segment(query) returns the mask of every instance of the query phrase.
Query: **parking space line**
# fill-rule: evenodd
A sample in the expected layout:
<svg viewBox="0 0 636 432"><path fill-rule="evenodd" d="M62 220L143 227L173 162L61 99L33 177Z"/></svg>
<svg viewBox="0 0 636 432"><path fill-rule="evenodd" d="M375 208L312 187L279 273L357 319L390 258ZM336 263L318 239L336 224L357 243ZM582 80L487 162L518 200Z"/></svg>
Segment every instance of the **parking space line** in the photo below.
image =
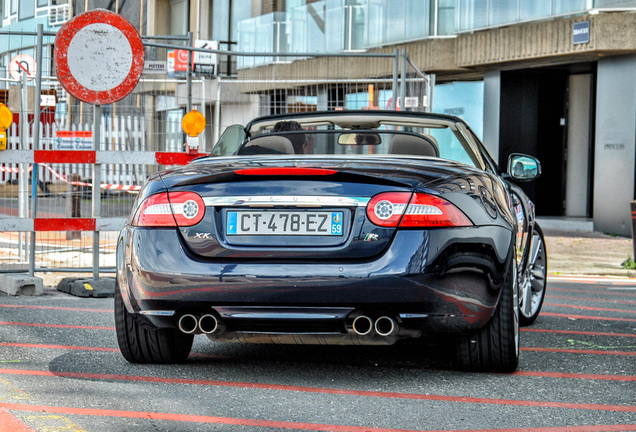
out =
<svg viewBox="0 0 636 432"><path fill-rule="evenodd" d="M571 314L554 313L550 312L541 311L540 315L545 316L558 317L571 319L594 320L617 321L632 322L636 322L636 319L626 318L611 317L601 316L591 316Z"/></svg>
<svg viewBox="0 0 636 432"><path fill-rule="evenodd" d="M9 410L24 411L43 411L64 414L87 416L133 418L151 420L164 420L180 422L212 424L221 424L289 429L340 432L417 432L405 429L381 428L376 427L321 424L238 418L155 412L146 412L83 408L14 404L0 404ZM628 425L605 425L561 427L527 428L512 428L488 429L494 431L519 432L523 431L538 432L565 432L626 431L635 430L636 424ZM463 430L463 432L475 432L468 430ZM428 431L432 432L443 432L441 431ZM444 432L454 432L448 430Z"/></svg>
<svg viewBox="0 0 636 432"><path fill-rule="evenodd" d="M40 344L22 343L18 343L0 342L0 346L12 347L29 348L59 349L66 350L102 351L107 352L118 352L121 351L117 348L97 347L79 346L57 345Z"/></svg>
<svg viewBox="0 0 636 432"><path fill-rule="evenodd" d="M0 408L0 432L37 432L31 428L4 408Z"/></svg>
<svg viewBox="0 0 636 432"><path fill-rule="evenodd" d="M636 287L636 278L615 277L617 278L609 277L585 276L564 276L551 274L547 278L548 282L587 284L598 284L621 285L633 286Z"/></svg>
<svg viewBox="0 0 636 432"><path fill-rule="evenodd" d="M625 304L636 305L636 301L625 300L605 299L601 299L585 297L563 296L546 294L545 298L556 299L571 300L587 302L611 303L614 304Z"/></svg>
<svg viewBox="0 0 636 432"><path fill-rule="evenodd" d="M611 308L603 308L586 306L574 305L563 304L553 303L544 303L545 306L549 306L569 308L575 309L586 310L602 311L607 312L613 312L633 314L636 313L636 310L615 309Z"/></svg>
<svg viewBox="0 0 636 432"><path fill-rule="evenodd" d="M523 347L519 349L522 351L539 352L553 352L562 353L585 354L606 355L629 356L636 356L636 351L611 351L595 350L573 349L554 348L532 347Z"/></svg>
<svg viewBox="0 0 636 432"><path fill-rule="evenodd" d="M57 310L79 312L102 312L112 314L114 310L110 309L88 308L78 308L66 307L52 306L30 305L1 304L0 303L0 308L7 308L30 309Z"/></svg>
<svg viewBox="0 0 636 432"><path fill-rule="evenodd" d="M563 288L549 287L548 292L556 291L567 292L573 292L585 294L607 294L617 296L626 297L635 296L636 298L636 293L632 293L618 292L615 290L606 289L602 290L593 289L595 290L568 288Z"/></svg>
<svg viewBox="0 0 636 432"><path fill-rule="evenodd" d="M585 335L588 336L597 336L620 337L629 337L636 338L636 334L621 333L601 332L578 331L568 330L538 329L540 328L522 328L521 331L524 332L550 333L557 334Z"/></svg>
<svg viewBox="0 0 636 432"><path fill-rule="evenodd" d="M98 326L91 326L69 325L55 324L37 323L11 322L0 321L0 325L38 327L53 328L76 329L101 330L107 330L114 331L116 327Z"/></svg>
<svg viewBox="0 0 636 432"><path fill-rule="evenodd" d="M170 378L130 375L102 374L74 372L56 372L32 370L14 369L0 369L0 374L12 375L16 375L57 377L114 381L151 382L170 384L200 385L207 386L234 387L273 389L271 384L259 384L243 382L221 381L193 379ZM630 375L607 375L553 372L531 371L518 371L511 374L517 375L558 378L566 378L586 380L636 381L636 376ZM275 389L291 391L303 391L301 387L281 385Z"/></svg>
<svg viewBox="0 0 636 432"><path fill-rule="evenodd" d="M340 389L334 388L310 387L275 384L243 382L223 381L152 377L121 375L42 371L28 370L0 369L1 374L19 374L33 376L61 377L70 378L140 382L213 386L222 387L231 387L264 390L286 391L353 396L395 399L421 400L447 402L495 405L505 405L556 408L618 412L636 412L636 406L597 404L544 401L518 400L472 397L390 392Z"/></svg>
<svg viewBox="0 0 636 432"><path fill-rule="evenodd" d="M636 376L616 375L585 374L567 373L528 371L517 371L511 374L513 375L530 377L551 378L580 379L597 380L620 381L636 381Z"/></svg>

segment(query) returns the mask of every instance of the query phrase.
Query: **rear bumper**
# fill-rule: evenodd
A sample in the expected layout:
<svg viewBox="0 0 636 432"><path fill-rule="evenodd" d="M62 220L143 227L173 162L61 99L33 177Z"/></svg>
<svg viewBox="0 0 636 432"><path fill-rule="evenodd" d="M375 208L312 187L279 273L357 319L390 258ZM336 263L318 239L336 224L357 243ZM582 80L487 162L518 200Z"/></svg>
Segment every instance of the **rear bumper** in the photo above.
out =
<svg viewBox="0 0 636 432"><path fill-rule="evenodd" d="M371 260L343 262L311 262L304 260L230 260L220 261L196 259L182 242L177 231L133 229L127 232L119 253L118 276L124 299L132 313L141 313L157 327L177 327L179 318L187 313L197 316L212 312L230 332L260 332L286 334L349 333L352 318L363 314L375 319L386 315L395 320L405 335L467 332L482 327L491 318L498 301L506 261L513 258L513 240L511 231L501 227L490 226L448 230L398 231L388 250Z"/></svg>

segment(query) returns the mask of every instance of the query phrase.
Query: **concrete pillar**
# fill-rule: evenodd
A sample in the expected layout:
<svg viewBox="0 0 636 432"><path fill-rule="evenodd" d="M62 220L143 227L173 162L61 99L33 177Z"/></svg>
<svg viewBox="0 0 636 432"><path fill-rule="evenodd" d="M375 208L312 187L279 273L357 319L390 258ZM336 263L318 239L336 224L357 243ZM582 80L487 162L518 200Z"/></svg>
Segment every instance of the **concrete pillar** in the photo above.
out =
<svg viewBox="0 0 636 432"><path fill-rule="evenodd" d="M485 73L484 78L484 85L483 138L484 144L490 154L497 163L501 163L498 161L499 153L500 110L501 90L501 71L490 71Z"/></svg>
<svg viewBox="0 0 636 432"><path fill-rule="evenodd" d="M594 230L599 231L630 236L631 228L631 220L630 203L635 199L636 167L636 79L636 56L618 56L599 60L597 71L596 118L594 175L594 203L593 208Z"/></svg>

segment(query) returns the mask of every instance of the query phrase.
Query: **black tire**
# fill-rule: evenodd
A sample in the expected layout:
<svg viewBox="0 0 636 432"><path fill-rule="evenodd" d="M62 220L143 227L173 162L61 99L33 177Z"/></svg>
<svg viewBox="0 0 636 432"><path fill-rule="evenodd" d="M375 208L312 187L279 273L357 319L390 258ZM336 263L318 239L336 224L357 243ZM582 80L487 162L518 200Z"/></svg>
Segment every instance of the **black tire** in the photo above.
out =
<svg viewBox="0 0 636 432"><path fill-rule="evenodd" d="M123 357L131 363L156 363L167 364L184 362L189 356L193 342L194 336L181 333L175 329L159 329L154 327L148 322L129 313L124 304L118 285L115 289L114 304L114 310L117 340Z"/></svg>
<svg viewBox="0 0 636 432"><path fill-rule="evenodd" d="M513 256L510 260L509 269L504 276L500 301L492 318L483 328L473 334L461 337L457 343L457 358L461 369L484 372L514 372L517 368L519 360L519 307L516 268L516 260Z"/></svg>
<svg viewBox="0 0 636 432"><path fill-rule="evenodd" d="M545 295L547 283L547 256L544 235L542 229L535 222L533 237L528 257L528 264L525 272L521 277L519 290L520 314L520 326L530 326L537 318L541 310Z"/></svg>

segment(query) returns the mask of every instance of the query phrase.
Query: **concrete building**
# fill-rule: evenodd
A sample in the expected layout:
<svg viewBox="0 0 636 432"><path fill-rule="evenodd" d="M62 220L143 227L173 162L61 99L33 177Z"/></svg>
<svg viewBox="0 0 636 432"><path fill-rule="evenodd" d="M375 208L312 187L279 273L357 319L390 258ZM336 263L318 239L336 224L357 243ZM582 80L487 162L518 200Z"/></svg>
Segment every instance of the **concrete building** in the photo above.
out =
<svg viewBox="0 0 636 432"><path fill-rule="evenodd" d="M1 0L3 28L17 29L22 18L37 21L44 12L50 16L56 3L72 4L71 12L95 8L133 7L139 13L132 18L144 36L193 34L193 39L218 41L219 49L236 52L300 53L336 53L349 52L390 53L405 49L414 67L434 75L437 85L431 109L465 116L478 132L494 157L504 164L512 151L537 155L543 163L543 176L536 182L524 186L537 205L537 215L574 218L592 223L595 230L630 236L631 217L630 206L636 195L636 0L155 0L77 0L68 2L48 0ZM282 66L293 70L296 80L320 81L334 65L325 57L294 59L293 63L275 56L249 61L229 55L220 57L216 77L204 77L194 90L202 96L206 118L215 119L215 128L246 120L254 115L284 109L291 101L282 99L270 104L231 85L231 80L248 76L254 83L271 78ZM370 70L375 76L392 77L393 63L349 58L343 67L350 80L366 80ZM171 86L173 96L157 97L152 108L146 102L145 115L152 109L162 112L158 126L181 115L185 107L182 85ZM346 94L337 91L317 96L316 108L327 108L347 104ZM22 48L2 46L0 69ZM445 100L447 88L455 88L453 104ZM160 59L166 52L155 49L153 59Z"/></svg>
<svg viewBox="0 0 636 432"><path fill-rule="evenodd" d="M524 186L537 205L537 214L543 216L569 217L592 221L595 230L630 236L631 223L630 202L636 198L636 0L540 0L533 2L518 0L323 0L252 1L206 0L189 2L202 8L195 25L190 22L190 29L222 42L226 48L239 51L296 52L340 52L345 51L392 52L396 49L406 49L411 60L421 70L435 74L437 85L469 81L483 84L483 141L494 157L503 162L512 151L537 155L543 163L543 175L537 182ZM304 67L297 60L293 67L315 74L327 60L315 58L306 60L312 67ZM273 65L261 64L250 69L251 77L256 69L268 76ZM367 69L350 60L349 70L363 72ZM374 71L380 75L391 76L390 66ZM202 27L206 20L210 28Z"/></svg>

